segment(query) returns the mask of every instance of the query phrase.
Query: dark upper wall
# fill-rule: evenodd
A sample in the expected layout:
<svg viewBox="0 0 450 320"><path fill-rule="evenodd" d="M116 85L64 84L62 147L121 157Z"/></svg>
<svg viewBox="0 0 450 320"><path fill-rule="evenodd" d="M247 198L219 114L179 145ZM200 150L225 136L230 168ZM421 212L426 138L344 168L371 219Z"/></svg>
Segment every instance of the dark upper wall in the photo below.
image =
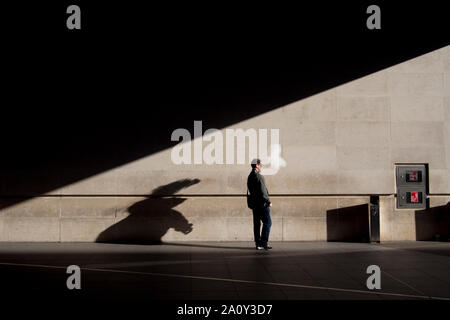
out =
<svg viewBox="0 0 450 320"><path fill-rule="evenodd" d="M7 24L4 47L8 49L3 65L2 140L0 166L0 195L38 195L172 146L170 135L175 128L191 128L194 120L203 120L205 126L219 128L238 122L433 50L449 43L445 11L431 4L425 8L380 2L382 10L382 30L368 31L365 26L367 2L358 4L324 3L291 7L279 4L197 4L142 7L128 2L79 2L82 8L82 32L76 33L65 30L65 9L68 3L55 2L6 5L8 16L3 22Z"/></svg>

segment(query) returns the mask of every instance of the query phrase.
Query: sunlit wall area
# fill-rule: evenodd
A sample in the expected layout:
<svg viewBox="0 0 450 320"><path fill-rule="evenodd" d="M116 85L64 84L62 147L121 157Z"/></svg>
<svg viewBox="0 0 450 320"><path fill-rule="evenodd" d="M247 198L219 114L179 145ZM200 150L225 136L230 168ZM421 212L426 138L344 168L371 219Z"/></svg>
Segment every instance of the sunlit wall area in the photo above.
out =
<svg viewBox="0 0 450 320"><path fill-rule="evenodd" d="M346 211L365 214L371 194L380 196L380 241L403 240L417 240L416 210L397 210L395 203L395 163L421 163L429 165L429 207L444 206L450 199L450 71L450 45L405 62L224 128L213 128L199 118L188 127L166 138L181 144L35 197L14 202L12 198L4 197L0 216L0 241L72 241L141 242L213 240L252 240L252 215L246 204L246 180L250 170L249 162L255 155L263 160L267 186L273 202L271 240L333 241L337 231L345 229L341 223L336 224L329 216ZM366 224L356 224L352 226L345 225L346 232L360 231Z"/></svg>

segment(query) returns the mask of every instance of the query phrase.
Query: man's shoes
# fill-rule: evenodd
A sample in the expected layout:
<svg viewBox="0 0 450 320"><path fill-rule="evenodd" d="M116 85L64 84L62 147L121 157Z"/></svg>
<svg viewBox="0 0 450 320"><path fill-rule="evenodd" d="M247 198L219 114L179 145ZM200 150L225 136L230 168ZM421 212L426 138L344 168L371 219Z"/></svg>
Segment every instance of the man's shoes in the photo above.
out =
<svg viewBox="0 0 450 320"><path fill-rule="evenodd" d="M268 245L267 245L263 247L265 248L263 249L267 250L272 249L272 247Z"/></svg>
<svg viewBox="0 0 450 320"><path fill-rule="evenodd" d="M256 250L262 250L265 248L261 246L256 246Z"/></svg>

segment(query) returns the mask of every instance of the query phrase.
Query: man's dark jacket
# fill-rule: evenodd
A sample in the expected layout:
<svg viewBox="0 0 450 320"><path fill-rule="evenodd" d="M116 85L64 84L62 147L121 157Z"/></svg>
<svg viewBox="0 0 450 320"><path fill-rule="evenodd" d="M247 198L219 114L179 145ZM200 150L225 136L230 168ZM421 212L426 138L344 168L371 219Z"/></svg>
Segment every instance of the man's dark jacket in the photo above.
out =
<svg viewBox="0 0 450 320"><path fill-rule="evenodd" d="M264 208L270 205L270 201L268 191L265 184L265 180L263 176L258 172L254 168L249 175L247 181L247 186L250 194L249 197L249 201L250 205L249 206L253 209L259 209Z"/></svg>

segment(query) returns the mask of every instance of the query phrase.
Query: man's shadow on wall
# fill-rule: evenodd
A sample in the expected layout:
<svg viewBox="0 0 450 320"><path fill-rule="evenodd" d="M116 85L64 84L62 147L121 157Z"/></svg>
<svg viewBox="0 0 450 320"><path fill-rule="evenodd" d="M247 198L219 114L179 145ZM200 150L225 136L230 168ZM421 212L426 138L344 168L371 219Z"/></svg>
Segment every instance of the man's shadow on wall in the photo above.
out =
<svg viewBox="0 0 450 320"><path fill-rule="evenodd" d="M171 228L184 234L190 233L193 229L193 224L188 221L181 213L173 208L182 203L187 199L173 196L176 192L200 182L200 179L182 179L159 187L153 190L151 194L144 200L135 203L127 208L129 216L101 232L97 237L96 242L120 243L137 244L160 244L162 236Z"/></svg>

